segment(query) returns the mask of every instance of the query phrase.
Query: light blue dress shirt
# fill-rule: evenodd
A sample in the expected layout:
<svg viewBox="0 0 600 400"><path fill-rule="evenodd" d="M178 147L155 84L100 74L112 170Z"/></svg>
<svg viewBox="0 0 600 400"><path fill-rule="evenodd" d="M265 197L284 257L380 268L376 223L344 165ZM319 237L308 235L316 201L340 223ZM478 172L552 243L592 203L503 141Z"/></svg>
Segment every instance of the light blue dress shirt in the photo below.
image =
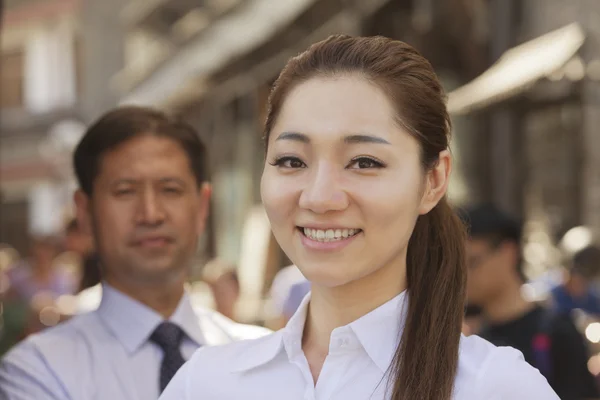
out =
<svg viewBox="0 0 600 400"><path fill-rule="evenodd" d="M30 337L10 351L0 363L0 400L150 400L159 398L159 372L163 355L161 349L149 340L151 333L164 320L161 316L149 308L104 283L101 304L97 310L76 317L51 329ZM269 332L262 328L238 324L213 311L205 309L193 309L187 292L180 302L170 321L180 326L186 334L180 349L186 360L202 345L224 344L237 339L259 337Z"/></svg>

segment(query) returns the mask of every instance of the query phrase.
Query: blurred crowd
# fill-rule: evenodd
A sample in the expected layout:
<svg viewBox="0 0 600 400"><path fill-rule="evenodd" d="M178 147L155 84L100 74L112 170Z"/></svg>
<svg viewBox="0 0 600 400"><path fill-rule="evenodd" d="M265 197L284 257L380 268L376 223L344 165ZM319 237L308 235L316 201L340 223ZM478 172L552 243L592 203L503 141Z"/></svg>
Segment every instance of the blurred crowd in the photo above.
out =
<svg viewBox="0 0 600 400"><path fill-rule="evenodd" d="M4 353L13 345L27 336L59 322L78 312L78 307L84 305L77 296L81 292L98 284L100 280L98 265L94 252L93 239L79 228L74 219L65 226L62 235L38 236L31 238L31 245L28 254L19 254L14 248L5 244L0 246L0 269L2 301L0 340L0 354Z"/></svg>

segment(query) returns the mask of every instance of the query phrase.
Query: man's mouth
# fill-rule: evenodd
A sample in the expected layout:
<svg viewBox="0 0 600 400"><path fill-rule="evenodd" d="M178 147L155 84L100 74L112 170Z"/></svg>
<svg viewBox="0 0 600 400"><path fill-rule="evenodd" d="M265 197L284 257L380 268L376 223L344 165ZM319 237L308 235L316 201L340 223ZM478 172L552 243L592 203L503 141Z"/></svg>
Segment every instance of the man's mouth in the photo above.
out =
<svg viewBox="0 0 600 400"><path fill-rule="evenodd" d="M301 227L297 227L303 235L312 240L320 242L329 242L340 241L345 239L350 238L358 234L363 231L360 229L338 229L340 228L332 229L317 229Z"/></svg>
<svg viewBox="0 0 600 400"><path fill-rule="evenodd" d="M171 243L172 242L171 238L158 236L159 237L149 237L138 240L136 243L137 246L150 248L161 247L165 246Z"/></svg>

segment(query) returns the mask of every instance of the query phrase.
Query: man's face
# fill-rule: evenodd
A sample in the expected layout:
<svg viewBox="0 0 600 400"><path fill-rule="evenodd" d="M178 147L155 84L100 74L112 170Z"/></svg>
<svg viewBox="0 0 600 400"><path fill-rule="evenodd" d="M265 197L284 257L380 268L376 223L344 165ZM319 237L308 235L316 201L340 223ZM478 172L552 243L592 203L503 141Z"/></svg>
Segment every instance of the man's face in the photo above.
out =
<svg viewBox="0 0 600 400"><path fill-rule="evenodd" d="M467 249L468 280L467 293L469 304L485 307L491 301L504 291L510 279L516 278L516 270L515 259L511 254L515 246L508 243L504 243L494 246L486 239L471 238L467 242Z"/></svg>
<svg viewBox="0 0 600 400"><path fill-rule="evenodd" d="M80 192L75 195L80 221L92 231L102 263L104 278L117 285L148 283L160 284L185 279L190 262L195 254L198 238L203 231L207 214L210 191L208 185L199 188L184 149L176 142L168 138L151 135L144 135L127 141L102 156L99 171L94 183L91 198Z"/></svg>

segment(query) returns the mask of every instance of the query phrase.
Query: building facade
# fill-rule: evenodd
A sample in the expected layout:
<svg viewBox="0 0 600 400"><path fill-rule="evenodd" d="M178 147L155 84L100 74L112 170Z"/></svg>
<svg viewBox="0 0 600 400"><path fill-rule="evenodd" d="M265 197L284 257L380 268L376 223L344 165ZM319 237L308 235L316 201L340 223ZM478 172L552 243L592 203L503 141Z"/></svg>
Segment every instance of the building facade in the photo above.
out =
<svg viewBox="0 0 600 400"><path fill-rule="evenodd" d="M114 14L124 2L115 0L11 0L6 2L2 19L1 72L0 167L0 243L6 243L16 248L23 254L27 253L31 235L50 235L59 233L69 215L74 184L71 162L72 151L88 123L106 109L118 103L118 91L111 89L111 79L123 66L121 23Z"/></svg>

